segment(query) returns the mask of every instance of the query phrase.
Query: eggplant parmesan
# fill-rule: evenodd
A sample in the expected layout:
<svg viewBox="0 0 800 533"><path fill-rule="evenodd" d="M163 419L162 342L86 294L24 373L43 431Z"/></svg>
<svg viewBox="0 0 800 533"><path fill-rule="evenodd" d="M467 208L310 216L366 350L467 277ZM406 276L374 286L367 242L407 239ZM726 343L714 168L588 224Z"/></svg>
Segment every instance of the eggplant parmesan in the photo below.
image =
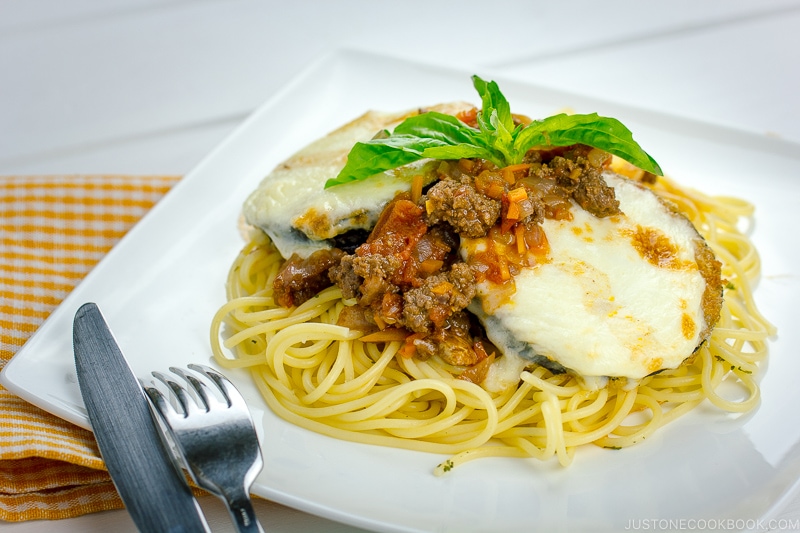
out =
<svg viewBox="0 0 800 533"><path fill-rule="evenodd" d="M249 223L265 230L287 261L275 284L282 303L295 306L333 282L353 304L342 316L339 323L379 338L404 338L404 350L422 358L438 356L456 367L472 367L494 351L495 357L476 377L491 391L516 384L523 369L532 362L580 376L588 386L598 386L607 377L636 379L681 364L708 336L719 315L722 294L719 263L689 220L642 184L610 171L611 156L606 151L581 144L530 150L521 163L501 168L483 159L423 160L355 182L324 189L325 181L344 166L347 152L355 143L373 138L411 114L369 113L306 148L278 167L247 200L244 212ZM433 109L474 118L476 110L464 104L447 104ZM416 179L419 191L411 192Z"/></svg>

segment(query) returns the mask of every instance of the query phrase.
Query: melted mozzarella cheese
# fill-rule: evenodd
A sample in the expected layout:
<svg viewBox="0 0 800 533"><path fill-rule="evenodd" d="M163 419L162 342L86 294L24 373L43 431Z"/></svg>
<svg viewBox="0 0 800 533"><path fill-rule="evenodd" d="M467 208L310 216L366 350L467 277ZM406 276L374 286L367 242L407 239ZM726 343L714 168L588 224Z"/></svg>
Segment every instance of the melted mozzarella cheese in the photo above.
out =
<svg viewBox="0 0 800 533"><path fill-rule="evenodd" d="M544 220L543 227L550 245L549 261L523 270L515 276L516 292L497 306L491 298L493 288L491 282L480 283L477 304L471 307L485 325L488 336L510 360L492 370L486 385L494 390L518 381L521 368L531 361L549 363L556 367L563 367L598 386L604 377L641 378L658 370L677 367L696 349L705 326L702 299L706 283L698 267L695 255L699 235L688 220L674 212L650 191L627 179L607 172L603 177L615 190L622 214L599 219L575 205L571 221ZM461 249L467 257L472 251Z"/></svg>
<svg viewBox="0 0 800 533"><path fill-rule="evenodd" d="M337 176L346 163L347 155L355 143L368 141L384 129L391 129L409 116L414 115L417 111L395 114L370 111L359 118L305 147L271 172L245 202L243 210L246 222L265 231L273 241L283 257L289 258L294 252L305 258L316 250L332 247L328 240L351 229L371 229L385 205L400 191L408 191L413 177L418 174L429 175L431 165L421 162L382 173L365 180L324 188L326 181ZM472 106L460 103L436 105L432 110L453 114Z"/></svg>

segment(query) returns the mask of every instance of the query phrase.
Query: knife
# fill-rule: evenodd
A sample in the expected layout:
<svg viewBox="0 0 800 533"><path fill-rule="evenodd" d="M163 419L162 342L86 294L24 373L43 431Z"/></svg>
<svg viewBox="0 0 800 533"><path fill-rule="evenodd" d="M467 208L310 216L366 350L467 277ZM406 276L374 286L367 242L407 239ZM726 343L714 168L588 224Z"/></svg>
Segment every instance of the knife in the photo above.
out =
<svg viewBox="0 0 800 533"><path fill-rule="evenodd" d="M143 532L209 532L208 524L182 473L176 465L169 450L165 446L141 386L125 359L97 305L92 302L81 306L75 316L73 326L73 347L78 380L91 425L102 457L120 496L138 529Z"/></svg>

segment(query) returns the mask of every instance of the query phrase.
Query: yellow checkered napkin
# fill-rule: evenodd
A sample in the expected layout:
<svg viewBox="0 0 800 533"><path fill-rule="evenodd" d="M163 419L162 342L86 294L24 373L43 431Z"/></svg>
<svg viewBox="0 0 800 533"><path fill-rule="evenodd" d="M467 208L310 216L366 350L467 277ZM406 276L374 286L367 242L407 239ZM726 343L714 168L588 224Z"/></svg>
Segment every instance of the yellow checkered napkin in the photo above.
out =
<svg viewBox="0 0 800 533"><path fill-rule="evenodd" d="M107 252L171 187L180 178L163 176L144 177L76 175L72 176L0 177L0 368L6 364L53 310ZM92 434L41 410L13 395L0 386L0 519L10 521L65 518L123 506L105 469Z"/></svg>

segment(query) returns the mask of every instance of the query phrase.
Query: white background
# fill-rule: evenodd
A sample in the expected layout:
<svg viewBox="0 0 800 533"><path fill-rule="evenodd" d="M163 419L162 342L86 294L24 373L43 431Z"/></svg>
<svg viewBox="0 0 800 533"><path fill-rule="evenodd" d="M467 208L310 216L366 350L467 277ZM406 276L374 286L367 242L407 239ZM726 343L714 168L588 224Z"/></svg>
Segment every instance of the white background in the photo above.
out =
<svg viewBox="0 0 800 533"><path fill-rule="evenodd" d="M800 0L673 0L669 2L621 1L465 1L407 0L395 2L372 0L312 1L203 0L0 0L0 175L45 173L186 174L254 110L312 62L335 48L347 48L491 73L532 83L800 142ZM115 511L61 521L0 525L10 532L136 531L126 512ZM357 530L262 500L256 506L263 523L273 532ZM214 500L202 499L214 531L232 531L223 508ZM787 502L782 518L800 520L800 500Z"/></svg>

